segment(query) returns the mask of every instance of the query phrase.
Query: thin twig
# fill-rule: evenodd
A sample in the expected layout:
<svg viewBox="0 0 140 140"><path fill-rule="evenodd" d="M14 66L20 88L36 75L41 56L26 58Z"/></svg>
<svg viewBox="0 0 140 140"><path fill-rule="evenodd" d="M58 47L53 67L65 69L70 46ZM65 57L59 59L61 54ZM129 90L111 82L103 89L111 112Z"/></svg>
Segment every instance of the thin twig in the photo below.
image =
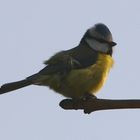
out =
<svg viewBox="0 0 140 140"><path fill-rule="evenodd" d="M95 99L84 100L80 100L76 101L71 99L65 99L60 102L60 106L64 109L69 110L75 109L73 110L82 109L84 110L84 113L88 113L88 114L92 112L101 110L118 109L133 109L140 108L140 100L117 100L103 99L99 99L95 98Z"/></svg>

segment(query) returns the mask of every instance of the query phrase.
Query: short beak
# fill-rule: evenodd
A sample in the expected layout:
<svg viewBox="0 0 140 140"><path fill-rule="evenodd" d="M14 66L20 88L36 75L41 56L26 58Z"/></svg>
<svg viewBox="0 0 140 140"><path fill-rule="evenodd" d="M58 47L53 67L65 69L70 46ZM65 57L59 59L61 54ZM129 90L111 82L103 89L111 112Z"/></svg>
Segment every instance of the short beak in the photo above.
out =
<svg viewBox="0 0 140 140"><path fill-rule="evenodd" d="M117 45L118 44L114 42L110 42L110 44L112 47Z"/></svg>

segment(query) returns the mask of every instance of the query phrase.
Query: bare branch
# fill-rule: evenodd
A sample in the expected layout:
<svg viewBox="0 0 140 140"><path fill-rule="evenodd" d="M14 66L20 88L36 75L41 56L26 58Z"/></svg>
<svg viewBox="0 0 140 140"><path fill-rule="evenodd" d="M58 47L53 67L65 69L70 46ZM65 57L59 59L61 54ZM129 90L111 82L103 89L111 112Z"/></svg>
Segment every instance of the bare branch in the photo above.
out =
<svg viewBox="0 0 140 140"><path fill-rule="evenodd" d="M64 109L69 110L75 109L73 110L82 109L84 110L84 113L88 113L88 114L92 112L101 110L118 109L133 109L140 108L140 100L115 100L105 99L101 99L93 98L95 99L83 100L79 100L65 99L60 102L60 106Z"/></svg>

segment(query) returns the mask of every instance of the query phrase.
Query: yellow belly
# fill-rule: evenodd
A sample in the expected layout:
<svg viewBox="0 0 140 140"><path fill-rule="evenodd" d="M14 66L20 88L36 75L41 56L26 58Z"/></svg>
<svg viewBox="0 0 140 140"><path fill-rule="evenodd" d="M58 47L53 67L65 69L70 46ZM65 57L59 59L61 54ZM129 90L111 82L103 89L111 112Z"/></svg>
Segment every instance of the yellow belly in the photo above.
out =
<svg viewBox="0 0 140 140"><path fill-rule="evenodd" d="M60 75L54 74L56 75L47 76L46 79L47 79L46 84L47 85L54 90L67 97L76 98L80 98L86 94L87 93L95 94L103 85L106 79L110 69L111 68L113 64L113 60L111 56L103 54L99 54L98 60L97 60L96 64L93 65L89 67L82 69L73 70L62 80L61 81Z"/></svg>

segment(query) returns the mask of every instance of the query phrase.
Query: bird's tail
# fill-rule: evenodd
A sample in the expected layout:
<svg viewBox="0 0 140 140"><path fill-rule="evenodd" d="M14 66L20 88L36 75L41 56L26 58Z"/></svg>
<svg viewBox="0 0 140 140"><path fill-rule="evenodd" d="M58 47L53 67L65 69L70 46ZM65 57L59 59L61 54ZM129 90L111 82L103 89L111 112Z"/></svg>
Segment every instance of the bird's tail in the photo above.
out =
<svg viewBox="0 0 140 140"><path fill-rule="evenodd" d="M26 80L23 80L15 82L7 83L1 86L0 89L0 94L2 94L15 90L19 89L32 84L29 80L25 79Z"/></svg>

